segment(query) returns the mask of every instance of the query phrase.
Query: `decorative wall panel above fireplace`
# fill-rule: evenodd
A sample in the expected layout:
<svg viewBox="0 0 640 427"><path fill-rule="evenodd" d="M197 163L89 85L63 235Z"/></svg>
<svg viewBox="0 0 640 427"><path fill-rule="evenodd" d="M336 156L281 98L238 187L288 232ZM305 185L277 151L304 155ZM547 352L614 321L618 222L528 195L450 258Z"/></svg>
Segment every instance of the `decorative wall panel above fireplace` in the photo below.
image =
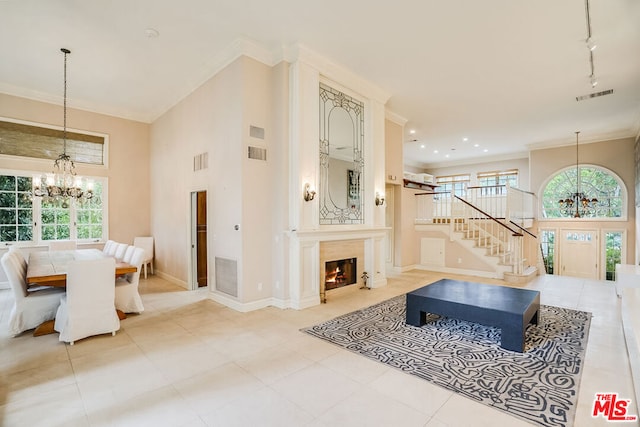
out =
<svg viewBox="0 0 640 427"><path fill-rule="evenodd" d="M319 224L364 224L363 205L363 197L364 159L363 151L364 143L364 103L327 85L320 83L320 151Z"/></svg>

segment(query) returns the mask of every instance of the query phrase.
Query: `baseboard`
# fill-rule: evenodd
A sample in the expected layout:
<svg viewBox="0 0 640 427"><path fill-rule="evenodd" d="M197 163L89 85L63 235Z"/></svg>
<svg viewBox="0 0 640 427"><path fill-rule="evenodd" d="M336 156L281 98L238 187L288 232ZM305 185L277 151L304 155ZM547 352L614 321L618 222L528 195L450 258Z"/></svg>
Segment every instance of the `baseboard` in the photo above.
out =
<svg viewBox="0 0 640 427"><path fill-rule="evenodd" d="M410 264L412 265L402 266L395 266L391 268L391 272L397 274L399 274L407 272L415 269L418 268L418 264Z"/></svg>
<svg viewBox="0 0 640 427"><path fill-rule="evenodd" d="M212 291L209 295L212 300L239 312L245 313L271 306L282 309L293 308L289 301L271 297L247 303L240 302L231 297L216 291Z"/></svg>
<svg viewBox="0 0 640 427"><path fill-rule="evenodd" d="M461 269L446 267L432 266L418 265L414 268L417 269L445 273L474 276L486 278L499 279L504 279L500 273L493 271L487 271L475 270Z"/></svg>
<svg viewBox="0 0 640 427"><path fill-rule="evenodd" d="M154 275L156 275L163 279L164 279L183 288L187 290L191 290L188 286L187 282L186 282L166 273L165 273L161 271L156 268L154 268ZM143 274L142 271L141 274Z"/></svg>

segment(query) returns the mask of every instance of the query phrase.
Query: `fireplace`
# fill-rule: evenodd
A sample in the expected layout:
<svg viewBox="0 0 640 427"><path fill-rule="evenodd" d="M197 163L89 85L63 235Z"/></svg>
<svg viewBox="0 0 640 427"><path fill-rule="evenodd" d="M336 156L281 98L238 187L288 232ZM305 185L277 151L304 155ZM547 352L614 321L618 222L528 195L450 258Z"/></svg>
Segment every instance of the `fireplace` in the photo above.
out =
<svg viewBox="0 0 640 427"><path fill-rule="evenodd" d="M325 290L335 289L341 287L357 283L357 258L348 258L339 260L325 262Z"/></svg>

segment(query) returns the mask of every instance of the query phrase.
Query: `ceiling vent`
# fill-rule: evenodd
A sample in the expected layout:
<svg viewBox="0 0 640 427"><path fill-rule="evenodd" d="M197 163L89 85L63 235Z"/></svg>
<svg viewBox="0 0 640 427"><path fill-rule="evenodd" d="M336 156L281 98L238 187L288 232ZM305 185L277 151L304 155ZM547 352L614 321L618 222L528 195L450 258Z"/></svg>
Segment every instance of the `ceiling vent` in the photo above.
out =
<svg viewBox="0 0 640 427"><path fill-rule="evenodd" d="M581 101L585 100L602 96L609 95L613 93L613 89L609 89L609 90L593 93L586 95L576 97L576 101Z"/></svg>

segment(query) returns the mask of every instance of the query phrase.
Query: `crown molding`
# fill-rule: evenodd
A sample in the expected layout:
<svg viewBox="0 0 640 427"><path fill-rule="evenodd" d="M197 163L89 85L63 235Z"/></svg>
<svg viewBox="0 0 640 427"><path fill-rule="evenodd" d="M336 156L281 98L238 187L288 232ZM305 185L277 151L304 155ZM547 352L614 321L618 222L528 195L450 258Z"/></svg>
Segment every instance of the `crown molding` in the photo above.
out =
<svg viewBox="0 0 640 427"><path fill-rule="evenodd" d="M291 63L299 61L307 64L317 70L323 77L336 82L365 97L378 102L384 105L390 97L390 93L373 83L361 77L347 68L323 56L301 44L296 44L282 49L283 59Z"/></svg>
<svg viewBox="0 0 640 427"><path fill-rule="evenodd" d="M386 119L404 127L408 121L409 120L405 118L396 113L393 112L389 110L385 110L385 117Z"/></svg>

